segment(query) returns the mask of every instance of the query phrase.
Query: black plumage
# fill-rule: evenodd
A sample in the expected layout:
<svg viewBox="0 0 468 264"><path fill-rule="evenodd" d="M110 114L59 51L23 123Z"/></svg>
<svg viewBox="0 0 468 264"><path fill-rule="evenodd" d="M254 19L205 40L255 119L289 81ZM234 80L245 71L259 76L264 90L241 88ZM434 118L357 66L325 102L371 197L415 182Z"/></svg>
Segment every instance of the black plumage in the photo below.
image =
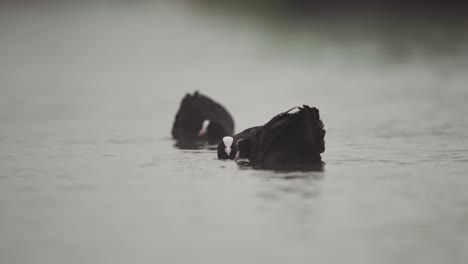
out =
<svg viewBox="0 0 468 264"><path fill-rule="evenodd" d="M247 158L253 167L267 169L301 169L316 168L316 165L321 165L321 154L325 149L325 145L324 140L325 132L323 123L320 118L318 109L305 105L302 107L297 107L298 111L291 114L292 109L276 116L263 126L254 129L247 133L235 135L233 138L237 139L233 144L236 148L236 153L233 158ZM220 151L220 147L218 145L218 157L224 156ZM229 158L233 159L232 153Z"/></svg>
<svg viewBox="0 0 468 264"><path fill-rule="evenodd" d="M182 142L208 141L210 143L215 143L225 136L233 135L234 131L234 122L232 117L224 107L210 98L196 91L192 94L186 94L181 103L173 124L172 131L173 138Z"/></svg>

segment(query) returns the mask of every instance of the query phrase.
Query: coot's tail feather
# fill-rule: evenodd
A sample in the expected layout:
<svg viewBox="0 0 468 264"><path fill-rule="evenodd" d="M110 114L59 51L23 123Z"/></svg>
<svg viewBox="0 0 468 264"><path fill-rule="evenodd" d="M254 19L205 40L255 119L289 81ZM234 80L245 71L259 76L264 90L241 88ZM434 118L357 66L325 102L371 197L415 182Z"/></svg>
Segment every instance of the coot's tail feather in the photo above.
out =
<svg viewBox="0 0 468 264"><path fill-rule="evenodd" d="M323 153L325 150L325 144L324 140L325 132L323 123L320 118L319 111L316 107L311 108L305 104L300 110L300 112L303 116L305 129L306 141L316 148L319 153Z"/></svg>

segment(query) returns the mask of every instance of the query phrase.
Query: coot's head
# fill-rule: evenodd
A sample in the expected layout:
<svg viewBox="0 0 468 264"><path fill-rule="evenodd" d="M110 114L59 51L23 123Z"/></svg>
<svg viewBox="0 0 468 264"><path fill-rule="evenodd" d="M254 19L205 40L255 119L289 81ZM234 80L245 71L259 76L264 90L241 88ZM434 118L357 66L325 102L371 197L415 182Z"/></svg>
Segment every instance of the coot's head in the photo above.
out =
<svg viewBox="0 0 468 264"><path fill-rule="evenodd" d="M222 141L218 144L217 154L219 159L235 159L238 149L237 150L237 145L234 141L233 137L227 136L223 137Z"/></svg>

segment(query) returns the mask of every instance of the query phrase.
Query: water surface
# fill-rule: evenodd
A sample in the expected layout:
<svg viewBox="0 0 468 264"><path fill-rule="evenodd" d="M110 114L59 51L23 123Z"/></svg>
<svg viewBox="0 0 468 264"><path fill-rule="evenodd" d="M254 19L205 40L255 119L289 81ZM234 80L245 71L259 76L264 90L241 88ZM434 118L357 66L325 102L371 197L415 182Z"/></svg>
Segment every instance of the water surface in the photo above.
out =
<svg viewBox="0 0 468 264"><path fill-rule="evenodd" d="M383 34L383 30L395 31L395 27L360 32L358 25L349 30L323 22L309 28L279 29L275 25L241 18L212 17L179 7L145 6L138 7L92 6L44 9L18 8L0 10L0 259L2 263L310 263L466 263L468 242L468 138L467 39L465 33L434 27L420 29L429 33L429 38L411 39L412 32ZM232 162L217 161L213 150L179 150L170 138L170 130L175 113L184 94L197 89L215 98L229 109L235 118L237 131L266 122L277 113L305 103L319 108L327 130L324 172L273 172L240 168Z"/></svg>

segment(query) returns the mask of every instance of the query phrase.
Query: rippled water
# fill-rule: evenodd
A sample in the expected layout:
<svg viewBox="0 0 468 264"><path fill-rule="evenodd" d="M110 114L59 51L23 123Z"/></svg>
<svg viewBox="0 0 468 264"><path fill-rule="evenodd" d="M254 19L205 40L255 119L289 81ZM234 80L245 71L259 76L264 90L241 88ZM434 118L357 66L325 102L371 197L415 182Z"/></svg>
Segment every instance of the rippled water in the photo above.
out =
<svg viewBox="0 0 468 264"><path fill-rule="evenodd" d="M467 39L465 33L453 36L444 29L429 28L429 40L393 39L394 35L330 30L323 24L311 28L283 29L245 19L214 18L181 8L153 6L104 8L95 6L51 9L1 9L0 21L0 259L2 263L383 263L466 263L468 242L468 138ZM306 103L319 108L327 130L324 172L284 173L240 168L232 162L217 161L212 150L178 150L170 138L170 128L183 93L198 89L226 105L235 118L237 131L266 122L274 115L295 105Z"/></svg>

